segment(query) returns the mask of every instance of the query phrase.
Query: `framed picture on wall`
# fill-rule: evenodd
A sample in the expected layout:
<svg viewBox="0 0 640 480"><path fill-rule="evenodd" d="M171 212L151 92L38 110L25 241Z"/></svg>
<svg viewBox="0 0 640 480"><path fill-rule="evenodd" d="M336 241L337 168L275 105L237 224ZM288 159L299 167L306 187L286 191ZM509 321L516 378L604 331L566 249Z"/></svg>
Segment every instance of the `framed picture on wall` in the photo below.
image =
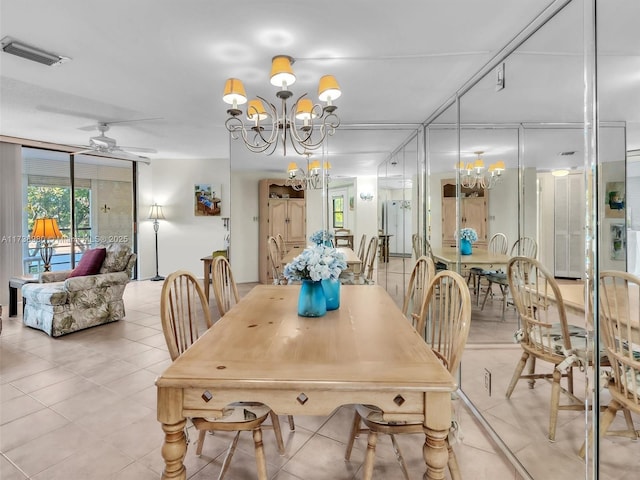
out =
<svg viewBox="0 0 640 480"><path fill-rule="evenodd" d="M625 225L621 223L619 224L611 224L610 228L611 236L611 259L616 260L625 260L626 244Z"/></svg>
<svg viewBox="0 0 640 480"><path fill-rule="evenodd" d="M605 217L612 218L625 218L625 184L624 180L619 182L607 182L606 186L605 199L606 204L605 209Z"/></svg>
<svg viewBox="0 0 640 480"><path fill-rule="evenodd" d="M221 212L220 203L221 205L221 200L219 197L219 189L214 188L211 184L194 184L194 212L195 216L220 216Z"/></svg>

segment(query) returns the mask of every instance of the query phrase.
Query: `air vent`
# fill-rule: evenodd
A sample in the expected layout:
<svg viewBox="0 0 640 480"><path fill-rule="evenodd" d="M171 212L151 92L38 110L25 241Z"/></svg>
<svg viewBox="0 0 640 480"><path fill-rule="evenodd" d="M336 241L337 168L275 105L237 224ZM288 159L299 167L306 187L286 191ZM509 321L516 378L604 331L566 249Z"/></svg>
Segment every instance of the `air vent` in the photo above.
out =
<svg viewBox="0 0 640 480"><path fill-rule="evenodd" d="M577 153L576 151L563 151L565 152L560 152L559 156L571 156Z"/></svg>
<svg viewBox="0 0 640 480"><path fill-rule="evenodd" d="M4 37L0 42L3 51L44 65L51 66L63 63L69 60L69 58L53 54L42 50L19 42L14 40L9 37Z"/></svg>

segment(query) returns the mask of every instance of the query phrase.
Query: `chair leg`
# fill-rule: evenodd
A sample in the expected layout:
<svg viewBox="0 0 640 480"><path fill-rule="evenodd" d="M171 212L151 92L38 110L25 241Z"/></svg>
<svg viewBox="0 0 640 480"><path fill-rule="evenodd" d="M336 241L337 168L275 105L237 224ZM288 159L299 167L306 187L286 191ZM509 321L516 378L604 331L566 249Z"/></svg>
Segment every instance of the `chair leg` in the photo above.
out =
<svg viewBox="0 0 640 480"><path fill-rule="evenodd" d="M612 400L609 404L605 412L600 420L600 433L601 437L605 435L609 427L613 421L616 415L618 410L621 406L616 400ZM593 428L591 428L588 435L588 440L582 446L579 452L579 456L584 459L586 452L586 448L587 442L591 445L593 442Z"/></svg>
<svg viewBox="0 0 640 480"><path fill-rule="evenodd" d="M271 411L270 414L271 419L280 455L285 455L285 449L280 425L279 418L275 413L276 412Z"/></svg>
<svg viewBox="0 0 640 480"><path fill-rule="evenodd" d="M481 310L483 310L486 303L487 299L489 295L492 291L492 286L493 284L494 283L489 280L487 281L490 283L488 283L486 292L482 303Z"/></svg>
<svg viewBox="0 0 640 480"><path fill-rule="evenodd" d="M266 460L262 438L262 432L259 426L253 430L253 436L255 448L255 452L257 468L258 480L268 480L267 473Z"/></svg>
<svg viewBox="0 0 640 480"><path fill-rule="evenodd" d="M626 424L630 434L630 436L633 440L637 440L638 438L638 434L636 430L632 419L630 410L627 408L622 408Z"/></svg>
<svg viewBox="0 0 640 480"><path fill-rule="evenodd" d="M531 375L535 374L536 357L532 356L529 359L529 366L528 373ZM528 380L529 388L532 389L534 388L536 380L532 378Z"/></svg>
<svg viewBox="0 0 640 480"><path fill-rule="evenodd" d="M526 364L529 354L528 352L523 352L522 356L517 365L506 393L506 398L510 398L511 395L519 379Z"/></svg>
<svg viewBox="0 0 640 480"><path fill-rule="evenodd" d="M363 470L363 480L371 480L372 478L375 459L375 451L378 437L377 432L370 430L368 435L367 448Z"/></svg>
<svg viewBox="0 0 640 480"><path fill-rule="evenodd" d="M549 433L548 437L550 441L555 442L555 437L560 398L561 387L560 383L561 377L561 372L554 368L553 375L552 389L551 400L551 407L549 427Z"/></svg>
<svg viewBox="0 0 640 480"><path fill-rule="evenodd" d="M352 427L350 432L349 439L345 453L345 460L349 460L351 455L355 439L359 435L360 425L361 418L357 411L354 414L354 418L352 422Z"/></svg>
<svg viewBox="0 0 640 480"><path fill-rule="evenodd" d="M405 480L410 480L407 467L396 440L395 435L389 434L391 439L396 458L401 467L403 474Z"/></svg>
<svg viewBox="0 0 640 480"><path fill-rule="evenodd" d="M218 480L222 480L224 477L228 469L239 439L240 431L237 431L236 435L234 436L233 440L229 446L228 450L223 462L221 470L218 477Z"/></svg>
<svg viewBox="0 0 640 480"><path fill-rule="evenodd" d="M199 433L196 450L196 454L199 456L201 455L204 441L207 430L200 430Z"/></svg>
<svg viewBox="0 0 640 480"><path fill-rule="evenodd" d="M294 419L292 415L288 415L288 420L290 431L295 431L295 426Z"/></svg>
<svg viewBox="0 0 640 480"><path fill-rule="evenodd" d="M447 446L449 455L448 460L448 467L450 474L452 480L462 480L461 474L455 453L447 440Z"/></svg>

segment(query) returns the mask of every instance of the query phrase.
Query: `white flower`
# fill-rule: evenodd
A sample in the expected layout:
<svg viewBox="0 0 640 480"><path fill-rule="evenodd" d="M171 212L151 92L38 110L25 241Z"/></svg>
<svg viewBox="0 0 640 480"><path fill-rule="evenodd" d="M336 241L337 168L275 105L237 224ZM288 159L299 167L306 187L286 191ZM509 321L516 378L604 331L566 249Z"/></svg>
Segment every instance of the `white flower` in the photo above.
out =
<svg viewBox="0 0 640 480"><path fill-rule="evenodd" d="M464 239L472 243L476 242L478 240L478 236L476 231L472 228L462 228L459 233L459 237L460 239Z"/></svg>
<svg viewBox="0 0 640 480"><path fill-rule="evenodd" d="M332 278L337 279L342 271L347 267L344 254L338 251L334 248L320 244L305 248L301 254L297 256L289 263L284 268L283 275L290 281L309 279L316 281Z"/></svg>

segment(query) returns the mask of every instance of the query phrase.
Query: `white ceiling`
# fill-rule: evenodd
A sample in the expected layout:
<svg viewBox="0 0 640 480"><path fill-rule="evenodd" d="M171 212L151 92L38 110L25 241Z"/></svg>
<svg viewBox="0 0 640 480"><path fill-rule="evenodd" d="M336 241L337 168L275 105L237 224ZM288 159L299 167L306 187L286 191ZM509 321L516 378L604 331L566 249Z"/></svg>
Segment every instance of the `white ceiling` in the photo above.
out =
<svg viewBox="0 0 640 480"><path fill-rule="evenodd" d="M232 170L249 169L282 173L291 157L248 153L237 141L230 147L229 135L224 126L227 106L220 98L226 77L242 78L249 96L260 95L275 102L275 89L268 82L271 57L284 53L296 58L294 94L315 94L319 77L328 72L336 76L344 94L335 102L343 125L329 141L330 160L336 175L375 174L378 165L407 138L413 130L552 1L548 0L517 2L510 0L407 0L399 3L386 0L265 1L155 0L83 0L2 0L0 7L0 37L9 36L20 41L73 59L60 66L48 67L0 52L0 134L71 145L85 145L98 132L81 129L102 122L155 118L161 119L113 125L107 135L116 139L119 145L157 149L150 159L228 158L232 149ZM482 81L460 103L464 122L536 122L581 121L581 82L582 2L576 1L518 50L507 63L507 88L495 95L492 77ZM629 148L640 148L640 51L640 2L633 0L599 1L599 17L606 26L598 36L603 48L602 119L629 121ZM360 130L362 124L393 124L393 129ZM481 140L469 139L469 151ZM554 145L554 151L564 150L565 145ZM498 144L486 145L499 153Z"/></svg>

